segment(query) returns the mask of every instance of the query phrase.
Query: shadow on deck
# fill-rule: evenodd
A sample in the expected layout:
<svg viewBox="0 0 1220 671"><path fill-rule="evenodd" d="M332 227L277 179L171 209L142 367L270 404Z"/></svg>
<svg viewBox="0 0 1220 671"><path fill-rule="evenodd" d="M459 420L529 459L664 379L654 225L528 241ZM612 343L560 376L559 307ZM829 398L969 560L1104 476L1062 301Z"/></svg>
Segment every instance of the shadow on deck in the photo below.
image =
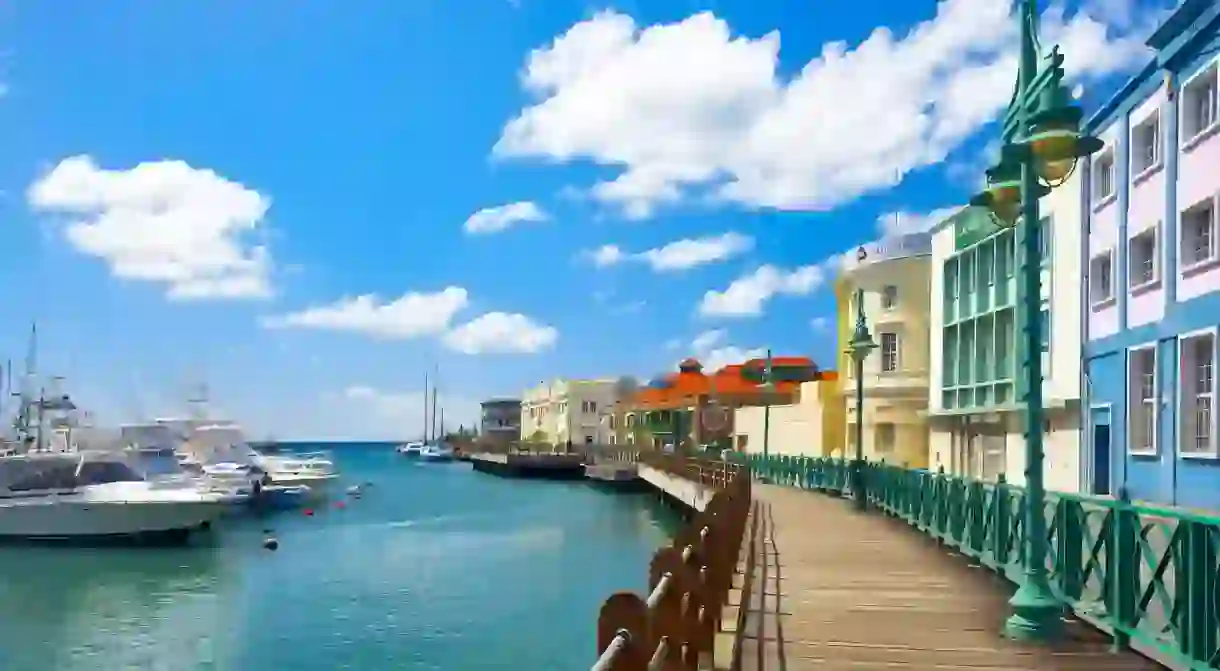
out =
<svg viewBox="0 0 1220 671"><path fill-rule="evenodd" d="M774 485L755 485L754 495L762 504L764 549L755 573L757 588L749 605L743 643L742 670L817 669L823 671L885 669L1112 671L1159 669L1163 667L1133 652L1112 653L1108 638L1086 624L1068 618L1063 641L1049 647L1012 642L1001 635L1013 586L990 571L971 567L970 560L909 529L903 522L881 515L856 513L849 501Z"/></svg>

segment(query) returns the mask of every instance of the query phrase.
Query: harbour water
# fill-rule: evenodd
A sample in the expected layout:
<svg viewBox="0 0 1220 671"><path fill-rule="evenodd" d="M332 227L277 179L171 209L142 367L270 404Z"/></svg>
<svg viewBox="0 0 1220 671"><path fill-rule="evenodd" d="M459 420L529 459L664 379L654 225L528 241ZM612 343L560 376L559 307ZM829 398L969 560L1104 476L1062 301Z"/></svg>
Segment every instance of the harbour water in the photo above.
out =
<svg viewBox="0 0 1220 671"><path fill-rule="evenodd" d="M678 522L647 495L617 497L584 484L507 480L472 472L468 464L424 464L401 459L386 445L345 445L333 450L346 482L372 482L362 499L331 498L346 505L318 506L313 516L289 512L266 520L227 519L207 542L183 549L0 548L0 669L7 671L103 671L137 669L164 671L292 669L296 671L355 669L476 671L486 669L568 670L587 668L594 658L594 624L601 601L615 590L644 590L648 559ZM271 526L282 544L276 553L260 547L265 526Z"/></svg>

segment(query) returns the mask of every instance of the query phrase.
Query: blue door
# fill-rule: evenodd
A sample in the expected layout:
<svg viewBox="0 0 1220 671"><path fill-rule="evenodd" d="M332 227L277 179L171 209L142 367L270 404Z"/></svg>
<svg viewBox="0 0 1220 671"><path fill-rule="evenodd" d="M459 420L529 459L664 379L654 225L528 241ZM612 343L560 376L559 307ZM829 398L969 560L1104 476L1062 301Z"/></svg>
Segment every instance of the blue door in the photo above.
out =
<svg viewBox="0 0 1220 671"><path fill-rule="evenodd" d="M1092 433L1091 438L1093 469L1092 493L1096 495L1111 495L1111 461L1110 414L1108 408L1094 408L1092 412Z"/></svg>

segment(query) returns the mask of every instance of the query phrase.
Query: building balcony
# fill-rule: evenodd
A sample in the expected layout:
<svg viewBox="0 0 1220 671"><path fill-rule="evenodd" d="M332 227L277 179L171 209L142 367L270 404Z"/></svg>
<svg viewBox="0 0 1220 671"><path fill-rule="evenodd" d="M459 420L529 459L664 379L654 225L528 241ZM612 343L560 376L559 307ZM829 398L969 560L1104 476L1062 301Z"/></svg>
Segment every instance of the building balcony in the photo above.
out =
<svg viewBox="0 0 1220 671"><path fill-rule="evenodd" d="M862 379L865 396L912 397L927 398L930 382L930 371L923 369L905 369L897 371L882 373L865 373ZM855 377L845 379L843 390L849 401L853 403L855 387Z"/></svg>

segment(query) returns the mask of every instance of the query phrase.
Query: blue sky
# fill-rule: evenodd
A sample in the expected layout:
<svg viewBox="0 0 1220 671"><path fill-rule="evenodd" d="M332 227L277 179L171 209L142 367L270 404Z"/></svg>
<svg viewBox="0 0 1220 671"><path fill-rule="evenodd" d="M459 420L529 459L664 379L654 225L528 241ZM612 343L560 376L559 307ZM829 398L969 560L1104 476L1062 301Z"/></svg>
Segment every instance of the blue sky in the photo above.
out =
<svg viewBox="0 0 1220 671"><path fill-rule="evenodd" d="M879 220L917 230L934 211L961 202L980 178L994 119L1012 87L1014 27L996 1L825 3L790 0L665 0L600 4L563 0L479 0L479 12L439 0L278 3L26 0L0 6L0 231L8 256L0 271L10 296L0 307L0 353L22 360L30 321L38 320L41 372L64 375L70 390L107 422L178 411L192 384L207 383L216 411L281 437L398 437L418 429L423 373L439 365L450 420L471 419L481 397L508 394L545 378L655 374L689 353L720 362L766 347L830 364L833 358L831 258L883 233ZM1093 0L1048 9L1043 29L1062 44L1087 109L1147 57L1142 45L1158 9L1132 0Z"/></svg>

